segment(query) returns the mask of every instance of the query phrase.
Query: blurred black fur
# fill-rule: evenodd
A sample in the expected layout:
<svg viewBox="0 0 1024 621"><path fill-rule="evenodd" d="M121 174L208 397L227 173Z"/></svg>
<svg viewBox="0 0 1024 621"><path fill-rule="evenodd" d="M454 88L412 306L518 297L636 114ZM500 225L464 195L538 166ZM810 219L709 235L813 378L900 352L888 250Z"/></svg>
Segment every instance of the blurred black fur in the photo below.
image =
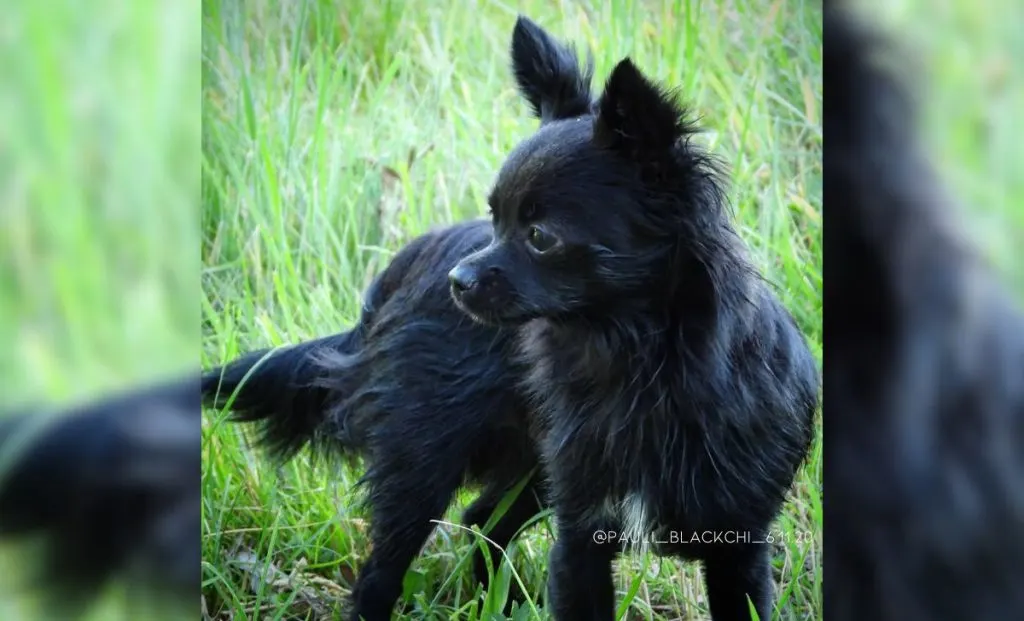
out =
<svg viewBox="0 0 1024 621"><path fill-rule="evenodd" d="M612 620L615 612L612 563L621 546L594 542L596 529L647 539L659 553L702 561L712 617L715 621L750 620L749 597L761 619L770 619L775 598L768 546L762 543L812 445L819 387L817 365L793 319L751 264L726 210L719 165L690 141L697 129L686 110L626 58L614 66L601 94L591 102L590 77L567 59L572 52L531 21L521 17L513 33L512 59L520 89L540 120L540 128L507 157L490 197L495 231L495 242L461 261L450 275L453 297L468 314L483 324L517 328L519 353L528 370L524 384L540 411L536 427L559 532L550 560L548 598L558 621Z"/></svg>
<svg viewBox="0 0 1024 621"><path fill-rule="evenodd" d="M464 514L465 523L483 527L507 493L533 472L538 460L528 437L524 403L514 391L518 374L508 353L512 332L474 324L451 302L446 275L461 257L488 244L492 228L486 221L473 221L426 233L405 245L366 290L363 312L357 324L347 332L274 351L255 351L203 375L203 392L206 403L232 410L232 420L258 424L261 444L280 460L287 460L308 444L317 456L356 455L365 457L369 465L362 480L371 514L372 554L360 571L352 597L350 619L388 620L402 591L403 576L462 484L481 484L483 492ZM503 548L524 525L540 511L539 493L531 479L487 536ZM475 578L487 585L486 558L478 552L474 560ZM491 548L493 563L500 561L500 551Z"/></svg>
<svg viewBox="0 0 1024 621"><path fill-rule="evenodd" d="M114 580L125 580L133 597L176 604L189 602L193 611L200 585L200 431L201 411L197 378L137 389L50 414L42 409L23 408L0 419L0 539L13 542L30 541L43 545L42 552L24 565L31 588L40 592L49 618L74 618L84 615L95 598Z"/></svg>
<svg viewBox="0 0 1024 621"><path fill-rule="evenodd" d="M962 242L947 211L947 194L920 151L913 106L903 80L889 64L896 58L892 44L832 3L825 11L825 183L827 268L825 272L827 428L829 444L825 466L829 488L826 517L824 600L829 618L923 621L1024 619L1024 404L1024 317Z"/></svg>

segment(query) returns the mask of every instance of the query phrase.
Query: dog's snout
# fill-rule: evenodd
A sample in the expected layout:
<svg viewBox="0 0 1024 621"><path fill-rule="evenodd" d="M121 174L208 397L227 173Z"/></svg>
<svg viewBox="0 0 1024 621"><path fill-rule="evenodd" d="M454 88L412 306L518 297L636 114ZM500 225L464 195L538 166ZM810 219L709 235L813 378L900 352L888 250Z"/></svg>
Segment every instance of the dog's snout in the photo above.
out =
<svg viewBox="0 0 1024 621"><path fill-rule="evenodd" d="M457 306L474 318L498 316L504 311L509 299L507 283L502 276L502 269L489 263L486 257L472 257L468 260L463 260L448 272L450 295Z"/></svg>
<svg viewBox="0 0 1024 621"><path fill-rule="evenodd" d="M473 289L477 284L477 277L473 270L461 264L459 264L450 271L448 275L449 281L454 292L461 294Z"/></svg>

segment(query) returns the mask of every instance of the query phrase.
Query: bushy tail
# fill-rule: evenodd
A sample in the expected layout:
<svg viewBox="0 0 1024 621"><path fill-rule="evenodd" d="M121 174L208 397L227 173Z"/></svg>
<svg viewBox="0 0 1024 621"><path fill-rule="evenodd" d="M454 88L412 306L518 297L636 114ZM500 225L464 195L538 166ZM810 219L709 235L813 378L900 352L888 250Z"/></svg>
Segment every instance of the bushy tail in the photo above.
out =
<svg viewBox="0 0 1024 621"><path fill-rule="evenodd" d="M126 578L136 592L144 591L192 601L200 585L201 545L197 537L201 524L200 476L201 470L200 404L196 377L189 380L148 387L86 404L52 416L41 409L22 408L16 413L0 416L0 541L38 541L44 545L42 553L30 555L30 586L45 590L49 612L62 618L83 616L89 604L113 578Z"/></svg>
<svg viewBox="0 0 1024 621"><path fill-rule="evenodd" d="M210 407L225 408L231 411L229 421L257 424L257 443L272 457L282 462L291 459L305 446L316 440L317 433L326 419L330 406L331 390L323 385L324 368L319 361L323 355L354 354L358 347L358 334L354 330L279 349L264 349L248 353L227 364L203 373L201 385L204 404Z"/></svg>

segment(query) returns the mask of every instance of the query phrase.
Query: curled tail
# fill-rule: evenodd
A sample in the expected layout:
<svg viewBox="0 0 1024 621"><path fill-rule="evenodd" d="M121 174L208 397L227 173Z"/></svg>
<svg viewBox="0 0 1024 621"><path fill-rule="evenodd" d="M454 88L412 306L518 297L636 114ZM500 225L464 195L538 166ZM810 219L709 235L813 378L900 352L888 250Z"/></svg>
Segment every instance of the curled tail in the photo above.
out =
<svg viewBox="0 0 1024 621"><path fill-rule="evenodd" d="M323 358L356 353L358 346L358 332L354 330L279 349L266 349L250 352L224 365L205 372L202 376L201 387L204 405L231 410L229 421L257 424L257 444L272 457L282 462L291 459L307 444L315 443L331 408L332 390L324 385L326 369L322 363Z"/></svg>

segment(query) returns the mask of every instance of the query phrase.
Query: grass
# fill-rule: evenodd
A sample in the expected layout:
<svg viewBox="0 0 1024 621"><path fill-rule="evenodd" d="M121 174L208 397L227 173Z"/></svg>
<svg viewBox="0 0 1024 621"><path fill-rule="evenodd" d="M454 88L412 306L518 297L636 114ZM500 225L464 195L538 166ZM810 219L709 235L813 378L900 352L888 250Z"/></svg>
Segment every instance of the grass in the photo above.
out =
<svg viewBox="0 0 1024 621"><path fill-rule="evenodd" d="M0 105L6 120L0 134L0 338L0 386L7 401L44 397L61 401L77 399L194 366L200 278L197 196L199 192L200 111L195 102L200 93L200 23L195 12L162 2L139 2L128 7L120 0L104 0L87 6L66 0L44 7L33 4L4 8L0 33ZM59 20L50 11L61 11Z"/></svg>
<svg viewBox="0 0 1024 621"><path fill-rule="evenodd" d="M355 321L364 286L405 241L435 225L485 215L485 195L505 154L536 127L510 78L507 49L516 11L522 11L559 36L579 42L594 51L599 82L619 58L630 55L644 71L677 88L704 119L706 144L729 163L733 183L729 194L743 234L764 271L821 356L821 25L816 3L796 0L695 2L664 0L594 3L525 1L513 6L481 0L415 3L393 0L374 5L358 3L204 0L203 191L203 363L210 366L254 348L292 343L344 329ZM330 618L367 554L366 519L351 488L359 471L312 469L305 455L277 472L248 447L241 432L211 412L204 424L203 494L204 600L209 618ZM810 464L801 472L781 519L775 553L782 619L821 619L821 446L817 443ZM407 574L400 619L494 619L502 604L501 592L482 598L460 565L472 550L474 536L455 526L442 526ZM629 619L697 618L708 614L697 567L627 555L618 563L617 584ZM549 529L534 528L510 550L521 579L534 597L543 590ZM455 523L466 496L446 519Z"/></svg>

